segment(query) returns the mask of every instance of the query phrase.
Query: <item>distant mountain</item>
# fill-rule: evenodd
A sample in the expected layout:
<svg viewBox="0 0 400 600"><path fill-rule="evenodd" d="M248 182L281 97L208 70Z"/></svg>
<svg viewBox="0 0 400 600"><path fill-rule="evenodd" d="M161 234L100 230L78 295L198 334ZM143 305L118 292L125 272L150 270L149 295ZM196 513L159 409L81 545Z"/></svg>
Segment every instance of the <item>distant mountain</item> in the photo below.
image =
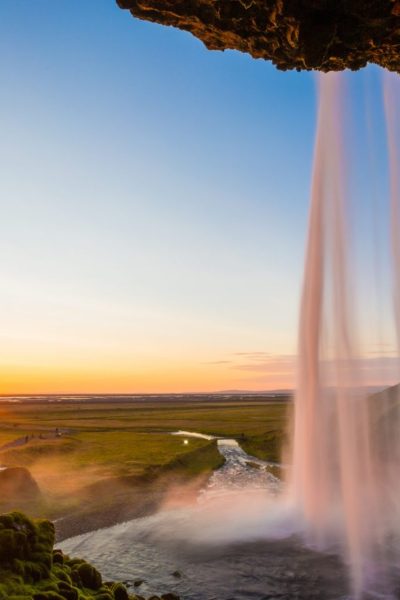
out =
<svg viewBox="0 0 400 600"><path fill-rule="evenodd" d="M281 396L292 395L294 392L294 390L288 389L266 390L257 391L253 390L229 389L210 393L205 395L217 395L222 394L241 395L239 394L245 395L262 396L283 395Z"/></svg>

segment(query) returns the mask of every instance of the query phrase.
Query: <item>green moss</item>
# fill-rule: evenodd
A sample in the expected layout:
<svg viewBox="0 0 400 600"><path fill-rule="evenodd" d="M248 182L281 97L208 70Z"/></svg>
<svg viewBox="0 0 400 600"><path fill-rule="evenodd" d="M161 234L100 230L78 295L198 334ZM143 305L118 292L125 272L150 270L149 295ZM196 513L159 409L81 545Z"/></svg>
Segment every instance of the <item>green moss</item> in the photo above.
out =
<svg viewBox="0 0 400 600"><path fill-rule="evenodd" d="M40 591L51 591L58 592L59 588L58 587L57 581L48 579L46 579L36 585L36 588Z"/></svg>
<svg viewBox="0 0 400 600"><path fill-rule="evenodd" d="M79 589L64 581L60 581L58 585L58 590L60 594L66 600L78 600L79 598Z"/></svg>
<svg viewBox="0 0 400 600"><path fill-rule="evenodd" d="M129 600L129 596L127 591L125 587L122 583L117 582L110 584L110 591L114 600Z"/></svg>
<svg viewBox="0 0 400 600"><path fill-rule="evenodd" d="M78 558L68 559L65 557L64 558L65 560L67 565L71 567L73 567L76 565L83 564L85 561L82 559Z"/></svg>
<svg viewBox="0 0 400 600"><path fill-rule="evenodd" d="M102 584L102 578L97 569L82 559L71 559L59 550L53 550L54 538L54 526L48 521L32 521L21 513L15 512L0 516L0 600L130 600L136 596L130 596L122 583Z"/></svg>
<svg viewBox="0 0 400 600"><path fill-rule="evenodd" d="M91 564L84 562L79 564L74 567L73 571L76 570L84 587L94 590L98 590L102 584L102 580L101 575Z"/></svg>
<svg viewBox="0 0 400 600"><path fill-rule="evenodd" d="M39 592L34 594L33 596L33 600L64 600L63 596L62 596L56 592L52 591L47 591L49 592Z"/></svg>
<svg viewBox="0 0 400 600"><path fill-rule="evenodd" d="M63 565L64 563L64 556L61 550L54 550L53 553L53 564L58 564Z"/></svg>
<svg viewBox="0 0 400 600"><path fill-rule="evenodd" d="M68 571L65 567L58 564L54 564L56 565L53 565L52 574L56 577L62 582L69 584L67 585L72 585L72 582L71 577Z"/></svg>

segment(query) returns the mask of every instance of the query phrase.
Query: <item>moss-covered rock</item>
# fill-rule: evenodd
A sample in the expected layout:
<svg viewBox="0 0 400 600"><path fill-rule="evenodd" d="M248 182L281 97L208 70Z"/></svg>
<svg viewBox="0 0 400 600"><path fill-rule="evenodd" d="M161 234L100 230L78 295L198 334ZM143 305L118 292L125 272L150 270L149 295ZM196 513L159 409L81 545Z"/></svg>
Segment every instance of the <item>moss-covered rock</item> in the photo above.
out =
<svg viewBox="0 0 400 600"><path fill-rule="evenodd" d="M95 596L96 600L114 600L114 596L108 591L101 591Z"/></svg>
<svg viewBox="0 0 400 600"><path fill-rule="evenodd" d="M48 591L46 592L42 592L34 593L33 596L33 600L64 600L63 596L62 596L56 592L52 591Z"/></svg>
<svg viewBox="0 0 400 600"><path fill-rule="evenodd" d="M64 563L64 556L61 550L57 549L56 549L54 550L53 551L53 564L58 564L63 565Z"/></svg>
<svg viewBox="0 0 400 600"><path fill-rule="evenodd" d="M109 582L103 585L101 575L94 566L79 558L68 558L60 549L53 550L55 532L53 524L45 520L32 520L19 512L0 515L0 600L136 600L138 596L131 596L123 584L118 582Z"/></svg>
<svg viewBox="0 0 400 600"><path fill-rule="evenodd" d="M85 562L83 562L73 567L72 572L76 570L84 587L94 590L98 590L102 584L102 579L100 573L91 565Z"/></svg>
<svg viewBox="0 0 400 600"><path fill-rule="evenodd" d="M98 590L101 586L101 575L94 567L82 560L69 561L60 550L53 551L55 532L53 524L44 520L37 520L33 521L20 512L14 512L8 514L0 515L0 600L4 600L12 598L35 600L84 600L96 597L87 590ZM74 585L72 574L76 570L76 581L81 585Z"/></svg>
<svg viewBox="0 0 400 600"><path fill-rule="evenodd" d="M112 583L110 587L110 590L113 596L114 600L129 600L129 596L127 591L125 587L122 583L116 582L117 583Z"/></svg>

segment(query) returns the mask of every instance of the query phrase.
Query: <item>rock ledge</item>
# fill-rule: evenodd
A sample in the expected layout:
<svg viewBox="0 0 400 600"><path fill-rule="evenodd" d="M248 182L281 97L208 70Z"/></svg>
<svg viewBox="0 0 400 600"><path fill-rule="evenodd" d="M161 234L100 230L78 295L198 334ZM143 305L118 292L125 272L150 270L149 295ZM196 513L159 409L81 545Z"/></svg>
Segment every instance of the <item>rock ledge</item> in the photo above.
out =
<svg viewBox="0 0 400 600"><path fill-rule="evenodd" d="M370 62L400 72L400 0L117 0L119 7L130 10L134 17L179 28L188 31L203 41L207 48L213 50L235 49L249 54L253 57L271 60L279 69L316 70L324 71L349 69L358 70Z"/></svg>

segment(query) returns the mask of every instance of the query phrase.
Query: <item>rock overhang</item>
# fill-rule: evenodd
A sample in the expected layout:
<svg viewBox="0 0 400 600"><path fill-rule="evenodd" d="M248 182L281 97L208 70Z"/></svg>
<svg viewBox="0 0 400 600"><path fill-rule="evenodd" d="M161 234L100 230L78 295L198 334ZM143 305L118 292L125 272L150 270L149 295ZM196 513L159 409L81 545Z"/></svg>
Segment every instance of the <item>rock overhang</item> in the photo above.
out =
<svg viewBox="0 0 400 600"><path fill-rule="evenodd" d="M255 58L270 60L278 69L315 70L325 71L349 69L357 70L372 62L393 71L400 71L400 0L116 0L119 6L130 11L134 17L185 30L196 36L211 50L235 49L246 53Z"/></svg>

